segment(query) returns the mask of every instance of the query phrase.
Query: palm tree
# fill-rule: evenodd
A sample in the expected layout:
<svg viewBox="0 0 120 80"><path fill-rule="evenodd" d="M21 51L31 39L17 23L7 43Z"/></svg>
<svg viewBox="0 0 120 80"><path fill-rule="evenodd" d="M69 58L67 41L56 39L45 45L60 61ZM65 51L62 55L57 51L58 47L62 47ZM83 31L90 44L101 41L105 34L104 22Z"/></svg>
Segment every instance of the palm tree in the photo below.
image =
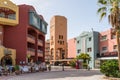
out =
<svg viewBox="0 0 120 80"><path fill-rule="evenodd" d="M86 63L88 59L89 62L91 58L89 55L90 54L85 53L79 53L81 54L77 56L77 59L82 59L84 63Z"/></svg>
<svg viewBox="0 0 120 80"><path fill-rule="evenodd" d="M100 7L97 12L100 14L100 20L102 20L102 18L108 15L108 18L109 22L111 25L113 29L113 32L116 36L117 43L118 47L117 45L118 51L118 55L119 69L120 71L120 44L119 46L120 43L119 38L120 34L119 36L120 32L120 0L98 0L98 3Z"/></svg>
<svg viewBox="0 0 120 80"><path fill-rule="evenodd" d="M77 59L82 59L83 61L83 67L84 65L87 69L90 59L91 61L91 56L90 58L89 54L85 53L79 53L81 54L77 56ZM88 64L87 62L88 60Z"/></svg>

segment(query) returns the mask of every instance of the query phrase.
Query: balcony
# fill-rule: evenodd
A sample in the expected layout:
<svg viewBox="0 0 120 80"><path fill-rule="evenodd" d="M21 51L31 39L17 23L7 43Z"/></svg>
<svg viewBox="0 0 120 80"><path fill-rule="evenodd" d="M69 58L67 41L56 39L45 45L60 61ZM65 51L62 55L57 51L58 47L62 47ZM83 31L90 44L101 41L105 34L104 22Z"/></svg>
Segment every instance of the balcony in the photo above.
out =
<svg viewBox="0 0 120 80"><path fill-rule="evenodd" d="M27 41L35 44L35 37L29 34L28 33L27 40Z"/></svg>
<svg viewBox="0 0 120 80"><path fill-rule="evenodd" d="M118 56L118 52L114 51L116 52L111 52L101 53L101 56L98 52L97 56L98 58L107 57L117 57Z"/></svg>
<svg viewBox="0 0 120 80"><path fill-rule="evenodd" d="M35 56L35 49L31 48L28 48L27 53L31 55L31 56Z"/></svg>
<svg viewBox="0 0 120 80"><path fill-rule="evenodd" d="M38 44L39 46L43 46L43 41L39 39L38 40Z"/></svg>
<svg viewBox="0 0 120 80"><path fill-rule="evenodd" d="M36 52L38 52L38 56L41 57L43 57L43 51L39 50Z"/></svg>
<svg viewBox="0 0 120 80"><path fill-rule="evenodd" d="M0 24L5 25L9 25L14 26L18 24L19 22L19 15L18 17L19 13L19 9L17 5L13 4L12 5L10 1L7 1L6 3L3 1L1 1L0 6Z"/></svg>

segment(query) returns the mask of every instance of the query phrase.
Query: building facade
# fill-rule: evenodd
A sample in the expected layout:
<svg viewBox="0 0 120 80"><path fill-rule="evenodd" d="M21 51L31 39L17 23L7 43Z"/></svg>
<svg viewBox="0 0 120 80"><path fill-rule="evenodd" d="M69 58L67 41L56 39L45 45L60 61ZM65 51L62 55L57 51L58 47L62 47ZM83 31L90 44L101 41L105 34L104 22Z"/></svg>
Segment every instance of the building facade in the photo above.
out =
<svg viewBox="0 0 120 80"><path fill-rule="evenodd" d="M76 38L71 38L73 39L69 39L68 42L68 58L76 58Z"/></svg>
<svg viewBox="0 0 120 80"><path fill-rule="evenodd" d="M97 56L98 56L98 60L99 60L101 61L98 61L102 63L102 61L112 59L118 59L118 55L117 48L116 36L112 34L112 29L108 29L110 30L105 30L107 31L100 32L99 39L99 45L100 45L99 49L100 51ZM99 63L99 64L100 64L101 63Z"/></svg>
<svg viewBox="0 0 120 80"><path fill-rule="evenodd" d="M90 55L91 59L91 61L89 63L90 68L95 68L95 60L97 57L96 56L99 51L99 42L98 38L99 34L98 32L93 31L91 32L84 32L79 35L76 39L76 51L78 56L80 53L86 53Z"/></svg>
<svg viewBox="0 0 120 80"><path fill-rule="evenodd" d="M50 61L51 60L50 47L50 40L47 40L45 43L45 61Z"/></svg>
<svg viewBox="0 0 120 80"><path fill-rule="evenodd" d="M16 27L17 24L18 26L19 22L19 15L18 17L19 13L19 9L17 5L13 3L9 0L0 0L0 61L1 65L15 65L16 56L16 52L15 48L9 47L5 45L5 40L6 34L5 36L6 31L5 33L5 28Z"/></svg>
<svg viewBox="0 0 120 80"><path fill-rule="evenodd" d="M53 17L52 18L50 21L50 50L52 57L53 60L58 60L67 58L67 19L63 16L59 16L57 15Z"/></svg>
<svg viewBox="0 0 120 80"><path fill-rule="evenodd" d="M4 36L5 34L4 40L4 44L7 48L8 47L16 49L16 63L19 64L25 64L31 60L33 60L35 62L39 62L37 61L41 62L44 61L45 51L45 35L47 31L47 24L46 22L41 15L38 15L35 10L34 7L33 7L29 5L19 5L19 24L14 27L5 27L4 30Z"/></svg>

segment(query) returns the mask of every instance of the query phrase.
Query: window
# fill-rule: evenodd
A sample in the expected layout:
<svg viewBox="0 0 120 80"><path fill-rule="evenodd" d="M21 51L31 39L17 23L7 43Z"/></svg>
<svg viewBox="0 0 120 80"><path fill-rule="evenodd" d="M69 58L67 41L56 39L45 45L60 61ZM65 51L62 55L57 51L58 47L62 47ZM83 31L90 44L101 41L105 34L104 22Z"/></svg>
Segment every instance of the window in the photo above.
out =
<svg viewBox="0 0 120 80"><path fill-rule="evenodd" d="M62 45L62 41L60 41L60 45Z"/></svg>
<svg viewBox="0 0 120 80"><path fill-rule="evenodd" d="M63 39L63 35L59 35L59 39Z"/></svg>
<svg viewBox="0 0 120 80"><path fill-rule="evenodd" d="M91 52L92 50L92 48L87 48L87 52Z"/></svg>
<svg viewBox="0 0 120 80"><path fill-rule="evenodd" d="M61 39L63 39L63 35L61 35Z"/></svg>
<svg viewBox="0 0 120 80"><path fill-rule="evenodd" d="M114 45L113 48L115 51L117 49L117 45Z"/></svg>
<svg viewBox="0 0 120 80"><path fill-rule="evenodd" d="M5 17L5 13L1 12L0 15L0 17L4 17L3 18Z"/></svg>
<svg viewBox="0 0 120 80"><path fill-rule="evenodd" d="M81 49L78 49L77 51L78 55L81 51Z"/></svg>
<svg viewBox="0 0 120 80"><path fill-rule="evenodd" d="M64 46L64 42L63 40L63 44Z"/></svg>
<svg viewBox="0 0 120 80"><path fill-rule="evenodd" d="M61 35L59 35L59 39L61 39Z"/></svg>
<svg viewBox="0 0 120 80"><path fill-rule="evenodd" d="M102 51L107 51L107 47L102 47Z"/></svg>
<svg viewBox="0 0 120 80"><path fill-rule="evenodd" d="M115 39L117 37L115 35L111 35L111 39Z"/></svg>
<svg viewBox="0 0 120 80"><path fill-rule="evenodd" d="M101 37L101 41L107 40L107 35L105 35Z"/></svg>
<svg viewBox="0 0 120 80"><path fill-rule="evenodd" d="M91 37L89 37L89 41L91 41Z"/></svg>

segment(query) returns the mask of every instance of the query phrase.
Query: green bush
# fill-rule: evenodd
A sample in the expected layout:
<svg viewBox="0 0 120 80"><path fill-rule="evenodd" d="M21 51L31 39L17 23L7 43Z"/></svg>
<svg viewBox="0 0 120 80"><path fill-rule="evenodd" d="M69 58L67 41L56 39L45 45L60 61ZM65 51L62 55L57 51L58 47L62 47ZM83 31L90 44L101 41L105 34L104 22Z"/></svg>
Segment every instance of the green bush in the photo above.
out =
<svg viewBox="0 0 120 80"><path fill-rule="evenodd" d="M118 65L118 61L116 60L108 60L104 62L103 62L100 67L100 71L107 76L117 77L118 76L118 72L119 68Z"/></svg>
<svg viewBox="0 0 120 80"><path fill-rule="evenodd" d="M82 64L84 69L87 69L88 65L87 63L84 63Z"/></svg>
<svg viewBox="0 0 120 80"><path fill-rule="evenodd" d="M70 60L69 65L74 68L76 67L76 60L75 59L71 61Z"/></svg>
<svg viewBox="0 0 120 80"><path fill-rule="evenodd" d="M19 70L20 69L19 65L15 65L14 69L15 67L15 70Z"/></svg>

